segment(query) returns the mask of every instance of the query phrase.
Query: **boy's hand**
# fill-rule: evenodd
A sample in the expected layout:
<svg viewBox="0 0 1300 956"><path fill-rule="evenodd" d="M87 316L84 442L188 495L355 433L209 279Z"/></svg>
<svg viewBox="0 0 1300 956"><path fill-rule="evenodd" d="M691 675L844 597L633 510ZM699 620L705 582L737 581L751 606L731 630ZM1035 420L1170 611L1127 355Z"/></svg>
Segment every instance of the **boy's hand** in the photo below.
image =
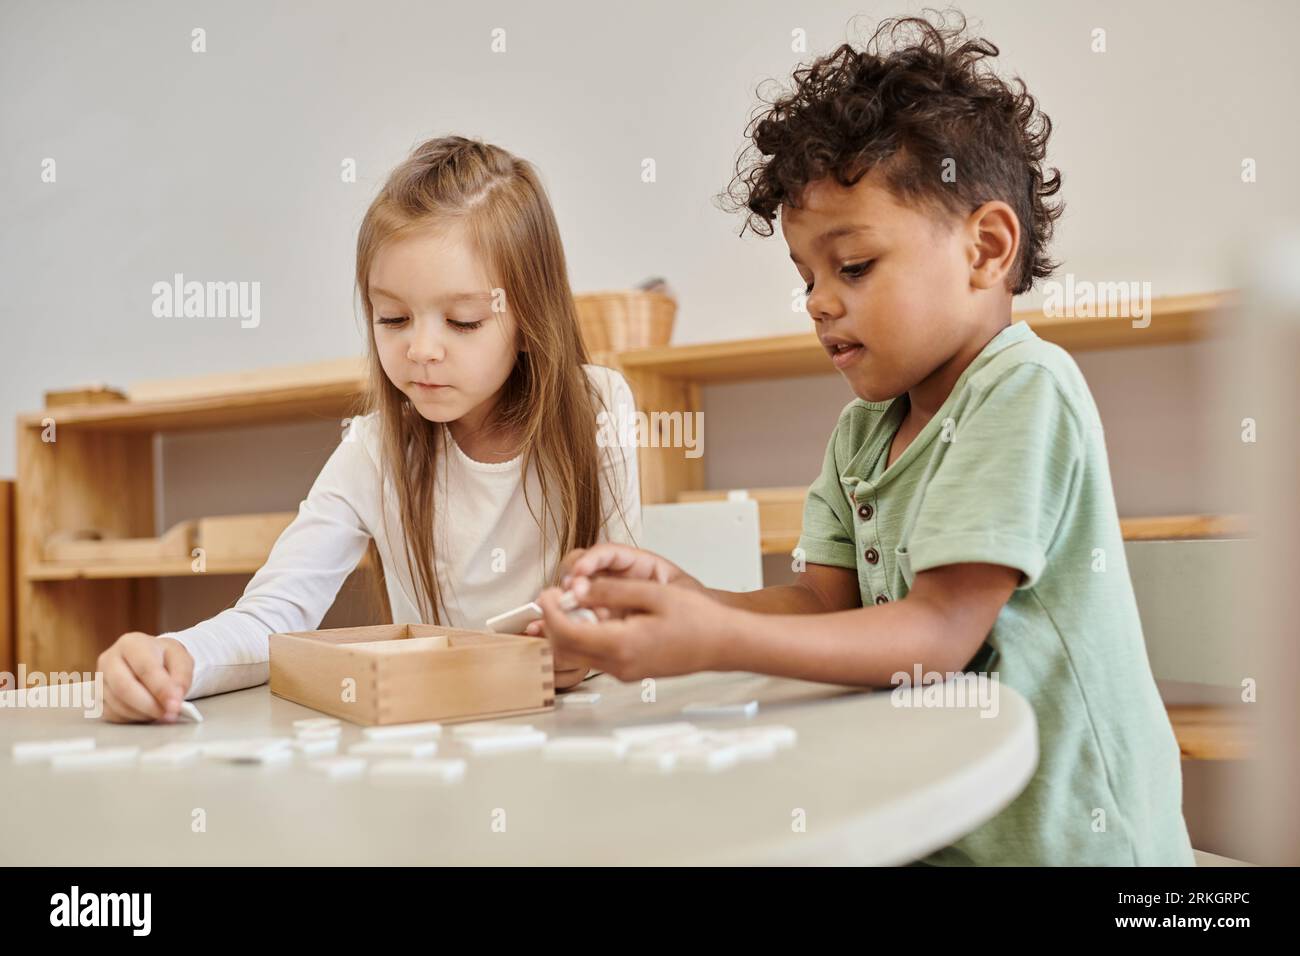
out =
<svg viewBox="0 0 1300 956"><path fill-rule="evenodd" d="M180 705L192 683L194 662L188 650L181 643L169 638L159 638L139 632L132 632L123 635L98 657L97 668L104 676L103 719L114 722L174 721L179 713Z"/></svg>
<svg viewBox="0 0 1300 956"><path fill-rule="evenodd" d="M562 560L559 568L561 589L580 591L588 586L587 578L603 575L631 580L651 581L691 588L701 592L705 590L700 582L669 561L651 552L616 543L602 542L589 548L572 550ZM529 636L540 636L543 632L542 621L535 621L526 626L524 633ZM593 611L603 620L613 616L609 608L592 606Z"/></svg>
<svg viewBox="0 0 1300 956"><path fill-rule="evenodd" d="M561 587L567 589L578 578L602 575L691 587L697 590L704 590L699 582L673 563L652 552L617 543L603 542L586 549L576 549L568 553L560 563Z"/></svg>
<svg viewBox="0 0 1300 956"><path fill-rule="evenodd" d="M545 635L551 640L557 656L579 661L624 681L721 669L725 644L741 613L693 590L650 581L636 581L597 576L578 598L582 606L607 607L616 617L592 623L571 618L559 607L560 588L548 588L537 597L543 610Z"/></svg>

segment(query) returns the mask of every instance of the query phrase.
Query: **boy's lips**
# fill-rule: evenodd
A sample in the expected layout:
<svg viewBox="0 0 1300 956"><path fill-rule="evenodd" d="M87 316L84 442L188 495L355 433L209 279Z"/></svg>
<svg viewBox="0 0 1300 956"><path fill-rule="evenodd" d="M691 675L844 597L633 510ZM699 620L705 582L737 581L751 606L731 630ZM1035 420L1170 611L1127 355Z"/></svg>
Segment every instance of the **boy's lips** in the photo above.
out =
<svg viewBox="0 0 1300 956"><path fill-rule="evenodd" d="M825 336L820 339L831 358L834 365L838 370L843 370L861 358L866 353L866 347L860 343L834 336Z"/></svg>

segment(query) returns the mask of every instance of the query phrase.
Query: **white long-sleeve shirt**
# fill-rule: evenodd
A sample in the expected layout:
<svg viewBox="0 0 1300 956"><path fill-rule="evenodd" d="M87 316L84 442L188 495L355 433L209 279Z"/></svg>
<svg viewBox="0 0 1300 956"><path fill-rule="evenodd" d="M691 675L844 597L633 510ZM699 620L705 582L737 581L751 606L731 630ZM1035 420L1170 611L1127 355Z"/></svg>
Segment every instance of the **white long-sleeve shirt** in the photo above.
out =
<svg viewBox="0 0 1300 956"><path fill-rule="evenodd" d="M186 698L196 698L264 683L269 679L269 634L316 629L373 538L382 562L394 624L422 623L417 601L418 587L406 564L401 520L390 481L386 499L387 521L381 513L380 482L384 471L377 414L357 417L319 474L291 525L280 535L266 561L235 605L186 630L161 634L183 643L195 660L194 679ZM525 479L533 507L540 515L541 490L534 467L525 478L520 457L500 464L470 460L443 428L445 452L435 470L435 569L449 626L483 629L488 618L533 600L560 558L558 542L545 539L525 500ZM636 410L628 383L614 370L585 365L609 412L605 434L622 438L619 443L602 442L602 511L609 515L601 539L630 543L640 536L641 515L636 450L626 423ZM617 508L610 496L610 487L620 494Z"/></svg>

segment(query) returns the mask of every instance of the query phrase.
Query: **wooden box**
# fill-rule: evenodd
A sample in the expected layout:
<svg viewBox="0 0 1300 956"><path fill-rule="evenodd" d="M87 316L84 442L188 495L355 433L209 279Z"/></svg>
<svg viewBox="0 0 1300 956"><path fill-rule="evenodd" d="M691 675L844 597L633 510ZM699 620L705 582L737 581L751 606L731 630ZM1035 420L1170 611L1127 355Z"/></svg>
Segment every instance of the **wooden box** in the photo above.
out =
<svg viewBox="0 0 1300 956"><path fill-rule="evenodd" d="M554 708L554 680L551 645L543 639L426 625L382 625L270 635L270 690L275 695L358 724L375 725L425 721L452 722L546 712Z"/></svg>

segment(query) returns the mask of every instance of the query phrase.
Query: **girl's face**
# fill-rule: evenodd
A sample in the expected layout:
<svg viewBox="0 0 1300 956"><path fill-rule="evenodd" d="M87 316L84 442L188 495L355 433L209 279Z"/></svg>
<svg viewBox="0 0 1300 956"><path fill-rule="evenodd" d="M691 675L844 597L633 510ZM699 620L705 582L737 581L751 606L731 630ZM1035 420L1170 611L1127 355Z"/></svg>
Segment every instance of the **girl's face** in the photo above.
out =
<svg viewBox="0 0 1300 956"><path fill-rule="evenodd" d="M388 378L429 422L458 423L457 432L477 433L488 420L517 361L516 325L500 290L495 298L487 271L463 228L457 224L444 229L420 231L385 243L374 256L369 275L369 295L373 313L373 335L380 363Z"/></svg>

